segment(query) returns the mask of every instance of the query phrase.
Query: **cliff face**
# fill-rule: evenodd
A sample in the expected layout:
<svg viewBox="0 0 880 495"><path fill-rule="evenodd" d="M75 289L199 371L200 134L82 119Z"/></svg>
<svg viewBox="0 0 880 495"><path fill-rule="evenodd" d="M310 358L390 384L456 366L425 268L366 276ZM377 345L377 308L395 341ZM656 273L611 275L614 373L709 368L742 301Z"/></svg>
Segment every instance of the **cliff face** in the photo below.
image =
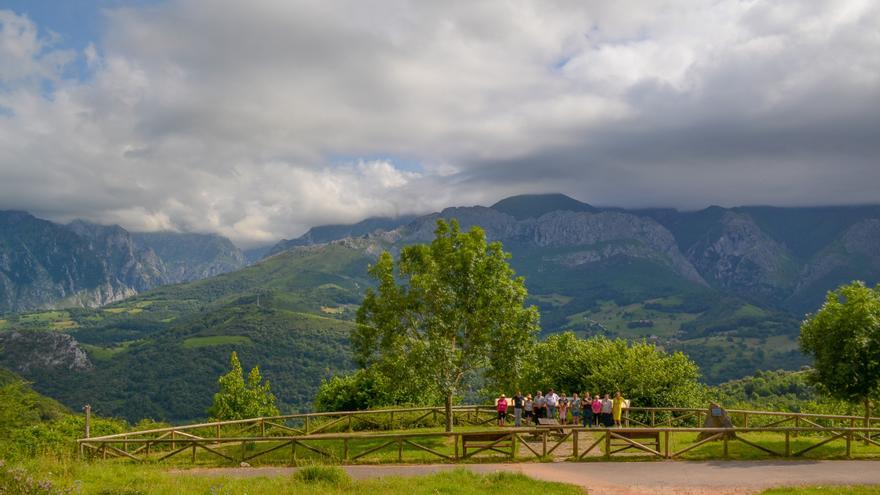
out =
<svg viewBox="0 0 880 495"><path fill-rule="evenodd" d="M668 268L685 280L714 288L726 293L799 311L819 304L825 291L847 281L858 278L874 284L880 277L880 206L787 208L759 207L724 208L715 206L693 212L681 212L671 209L624 210L613 208L597 208L561 195L525 195L502 200L492 207L458 207L419 217L400 227L383 228L379 223L362 222L351 226L317 227L301 238L278 244L272 251L276 253L291 247L363 235L392 244L392 250L406 244L431 241L437 218L456 218L464 230L476 225L482 227L490 240L499 240L519 258L524 256L567 267L579 267L614 259L645 260ZM601 276L614 276L613 270Z"/></svg>
<svg viewBox="0 0 880 495"><path fill-rule="evenodd" d="M244 266L244 258L240 251L226 239L218 236L191 234L132 234L118 226L104 226L77 220L65 226L37 218L27 213L15 211L0 211L0 313L66 307L96 307L118 301L144 291L169 283L189 281L224 273Z"/></svg>
<svg viewBox="0 0 880 495"><path fill-rule="evenodd" d="M670 268L685 280L701 284L706 284L699 273L680 251L671 232L654 220L618 211L587 212L583 211L553 211L536 218L530 217L521 220L489 207L448 208L440 213L423 217L400 229L402 243L426 242L433 238L433 232L437 218L457 219L464 231L475 225L483 228L489 240L499 240L509 249L534 251L531 255L538 255L547 261L569 266L576 266L603 261L615 257L642 259L658 263Z"/></svg>
<svg viewBox="0 0 880 495"><path fill-rule="evenodd" d="M0 357L0 365L16 372L27 373L62 370L75 372L91 370L93 366L86 353L72 336L60 332L13 331L0 333L0 346L4 351Z"/></svg>
<svg viewBox="0 0 880 495"><path fill-rule="evenodd" d="M775 241L766 233L762 231L749 215L728 211L722 215L719 222L713 226L695 243L687 251L687 257L700 272L712 285L736 293L780 299L793 288L797 275L797 266L793 256L787 248Z"/></svg>
<svg viewBox="0 0 880 495"><path fill-rule="evenodd" d="M67 306L97 307L165 283L162 264L152 251L140 249L134 245L130 235L120 227L101 227L80 222L66 226L38 219L24 212L0 212L0 312Z"/></svg>
<svg viewBox="0 0 880 495"><path fill-rule="evenodd" d="M163 262L165 269L164 276L171 283L180 283L198 280L233 271L246 266L244 254L227 238L211 234L192 234L164 232L138 233L132 235L138 244L153 251Z"/></svg>

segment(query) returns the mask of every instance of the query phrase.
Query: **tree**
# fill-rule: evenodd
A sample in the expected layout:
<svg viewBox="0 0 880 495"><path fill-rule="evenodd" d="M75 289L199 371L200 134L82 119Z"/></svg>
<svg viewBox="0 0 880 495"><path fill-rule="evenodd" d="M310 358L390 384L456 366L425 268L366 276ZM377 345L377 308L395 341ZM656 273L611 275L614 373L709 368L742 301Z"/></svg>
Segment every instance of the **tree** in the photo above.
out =
<svg viewBox="0 0 880 495"><path fill-rule="evenodd" d="M264 384L258 365L253 367L248 375L247 381L245 381L242 368L236 352L233 351L230 358L230 371L218 379L220 390L215 394L213 403L208 412L209 416L216 420L227 420L244 419L267 416L275 416L279 414L275 397L270 390L270 385L267 379Z"/></svg>
<svg viewBox="0 0 880 495"><path fill-rule="evenodd" d="M481 372L489 384L514 383L532 346L538 329L538 313L536 307L524 307L527 294L523 278L517 277L507 263L509 256L498 242L487 243L483 230L477 227L462 233L456 220L446 222L441 219L436 223L435 238L430 245L413 245L402 249L396 268L392 255L385 251L368 272L378 281L377 289L367 289L364 301L357 313L357 327L352 336L353 349L359 365L364 368L375 365L396 384L436 391L445 401L447 432L452 430L452 402L467 378Z"/></svg>
<svg viewBox="0 0 880 495"><path fill-rule="evenodd" d="M630 343L622 339L609 339L603 336L581 339L571 332L564 332L550 336L536 346L534 357L522 384L522 389L546 391L551 388L568 394L588 392L592 394L613 394L619 390L638 407L697 407L707 399L706 388L698 383L699 371L697 365L681 352L668 354L654 345L643 342Z"/></svg>
<svg viewBox="0 0 880 495"><path fill-rule="evenodd" d="M862 282L856 281L828 293L824 304L815 315L808 315L801 327L800 344L803 351L814 358L814 370L811 375L811 381L820 386L830 395L841 400L863 403L865 410L865 422L867 427L871 412L871 398L876 396L880 387L880 288L871 289Z"/></svg>

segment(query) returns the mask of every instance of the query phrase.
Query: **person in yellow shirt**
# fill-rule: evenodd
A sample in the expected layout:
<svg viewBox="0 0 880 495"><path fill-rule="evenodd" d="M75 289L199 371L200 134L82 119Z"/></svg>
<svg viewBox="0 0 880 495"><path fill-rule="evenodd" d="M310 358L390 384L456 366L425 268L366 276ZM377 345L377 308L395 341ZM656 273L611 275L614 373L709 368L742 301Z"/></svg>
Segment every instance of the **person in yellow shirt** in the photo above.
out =
<svg viewBox="0 0 880 495"><path fill-rule="evenodd" d="M614 424L615 427L621 427L621 422L622 410L625 406L626 401L622 396L620 391L617 391L613 400L613 407L612 411Z"/></svg>

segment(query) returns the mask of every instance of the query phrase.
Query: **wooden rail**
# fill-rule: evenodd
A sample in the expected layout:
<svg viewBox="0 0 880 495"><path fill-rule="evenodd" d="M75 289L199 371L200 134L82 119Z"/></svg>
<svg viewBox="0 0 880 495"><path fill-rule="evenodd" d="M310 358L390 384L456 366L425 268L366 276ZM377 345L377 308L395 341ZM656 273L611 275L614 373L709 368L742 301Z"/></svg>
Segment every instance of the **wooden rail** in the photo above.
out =
<svg viewBox="0 0 880 495"><path fill-rule="evenodd" d="M845 441L847 458L851 455L853 440L863 441L867 445L880 447L880 418L870 418L866 426L863 417L765 411L727 410L740 426L730 429L700 427L707 410L687 408L632 408L625 411L624 428L595 429L566 426L559 435L559 427L491 428L451 433L418 431L421 426L438 426L445 423L445 411L441 406L358 411L300 414L194 424L78 439L81 456L126 458L133 460L163 460L188 452L195 463L198 450L231 462L244 462L289 448L291 461L295 462L298 450L343 463L364 459L373 454L385 454L384 460L403 461L404 453L419 451L445 461L457 461L479 454L503 453L514 459L518 453L531 457L543 458L562 451L570 443L571 459L580 460L597 451L605 458L638 452L650 457L675 458L714 441L722 442L725 457L731 442L739 442L771 455L795 458L834 441ZM492 406L458 406L453 409L453 420L460 425L484 426L494 421L496 414ZM482 449L464 452L462 436L488 433L495 439ZM752 433L774 433L784 440L784 448L776 449L745 437ZM671 447L685 433L707 433L707 438L687 445L677 451ZM801 435L822 440L797 450L792 448L792 441ZM409 432L385 433L359 431L375 429L412 428ZM590 446L579 445L581 433L590 432ZM663 441L641 441L659 435ZM388 449L397 449L397 455L389 457ZM780 426L788 422L795 426Z"/></svg>
<svg viewBox="0 0 880 495"><path fill-rule="evenodd" d="M817 448L835 441L844 441L845 457L852 457L852 442L865 441L878 448L880 444L871 437L880 432L880 428L756 427L742 428L697 428L675 427L640 428L598 428L566 427L561 435L555 432L558 427L496 428L480 431L488 440L467 452L463 439L474 436L475 432L345 433L279 436L231 436L218 439L194 436L174 437L167 435L153 438L143 437L100 437L78 440L80 447L93 456L124 458L138 461L167 459L189 451L193 463L198 449L233 463L249 461L283 449L289 449L289 456L279 460L296 462L297 450L310 452L330 461L346 464L389 449L396 450L396 454L378 460L401 462L412 459L411 452L424 452L442 461L455 462L471 458L480 453L499 453L510 459L546 458L562 447L570 445L569 454L564 456L571 460L584 460L591 452L599 452L592 457L607 459L637 452L648 458L674 459L714 441L722 442L722 457L728 457L729 443L738 442L776 457L800 457ZM772 433L780 435L774 443L761 445L761 439L746 438L755 433ZM582 432L590 432L591 444L585 448L578 443ZM681 441L681 436L706 433L707 437L701 440ZM640 439L655 435L663 440L646 445ZM801 449L793 449L793 440L799 433L810 434L800 437ZM532 447L538 440L541 447Z"/></svg>

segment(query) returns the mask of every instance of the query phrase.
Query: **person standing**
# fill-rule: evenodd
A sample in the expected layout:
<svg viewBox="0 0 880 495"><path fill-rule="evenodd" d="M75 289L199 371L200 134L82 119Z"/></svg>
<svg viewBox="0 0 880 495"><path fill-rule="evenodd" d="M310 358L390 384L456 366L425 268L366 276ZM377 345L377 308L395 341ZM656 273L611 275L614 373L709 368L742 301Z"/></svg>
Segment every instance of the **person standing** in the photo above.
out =
<svg viewBox="0 0 880 495"><path fill-rule="evenodd" d="M581 402L581 413L582 425L585 427L591 427L593 422L592 405L592 399L589 392L585 392L583 395L583 398Z"/></svg>
<svg viewBox="0 0 880 495"><path fill-rule="evenodd" d="M622 411L626 404L625 400L622 396L620 391L617 391L613 400L613 419L615 427L622 427L621 423Z"/></svg>
<svg viewBox="0 0 880 495"><path fill-rule="evenodd" d="M610 398L610 394L606 394L602 402L602 422L605 427L609 427L613 425L612 417L613 403Z"/></svg>
<svg viewBox="0 0 880 495"><path fill-rule="evenodd" d="M524 414L525 422L527 425L533 421L534 405L531 394L528 394L525 399L524 408Z"/></svg>
<svg viewBox="0 0 880 495"><path fill-rule="evenodd" d="M545 403L547 418L550 419L555 419L559 400L559 397L552 388L550 390L547 396L545 396Z"/></svg>
<svg viewBox="0 0 880 495"><path fill-rule="evenodd" d="M559 417L561 425L566 425L567 423L568 410L570 402L565 393L564 392L560 398L558 403L559 411Z"/></svg>
<svg viewBox="0 0 880 495"><path fill-rule="evenodd" d="M540 418L544 417L546 404L546 400L539 389L535 397L534 404L535 414L534 418L535 420L535 424L538 425Z"/></svg>
<svg viewBox="0 0 880 495"><path fill-rule="evenodd" d="M501 394L497 401L496 407L498 415L498 426L504 426L505 422L505 418L507 413L508 403L506 398L504 394Z"/></svg>
<svg viewBox="0 0 880 495"><path fill-rule="evenodd" d="M576 426L580 426L581 404L581 400L576 392L574 393L570 402L570 405L572 417L572 424Z"/></svg>
<svg viewBox="0 0 880 495"><path fill-rule="evenodd" d="M593 420L595 427L600 425L602 405L602 401L599 395L595 395L591 405L593 416Z"/></svg>
<svg viewBox="0 0 880 495"><path fill-rule="evenodd" d="M514 413L514 417L515 427L520 427L525 398L523 397L522 392L518 390L515 395L513 399Z"/></svg>

